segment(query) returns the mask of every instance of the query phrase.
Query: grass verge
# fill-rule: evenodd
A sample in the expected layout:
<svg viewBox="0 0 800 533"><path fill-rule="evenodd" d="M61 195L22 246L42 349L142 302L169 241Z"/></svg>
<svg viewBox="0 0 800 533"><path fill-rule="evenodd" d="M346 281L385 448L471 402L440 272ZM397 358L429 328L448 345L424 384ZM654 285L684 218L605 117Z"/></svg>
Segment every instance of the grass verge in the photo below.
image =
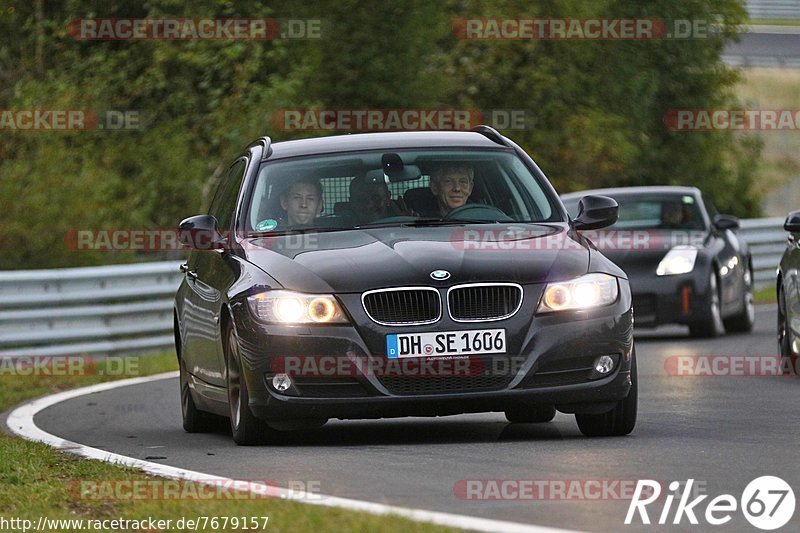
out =
<svg viewBox="0 0 800 533"><path fill-rule="evenodd" d="M777 295L775 286L771 286L760 289L757 289L753 294L754 304L777 304Z"/></svg>
<svg viewBox="0 0 800 533"><path fill-rule="evenodd" d="M201 487L182 484L179 498L152 497L153 493L176 488L174 482L146 475L136 470L98 461L87 460L54 450L48 446L0 433L0 531L22 531L23 523L3 523L3 519L26 519L37 525L40 516L55 520L84 520L84 531L88 521L106 520L106 526L92 531L119 531L109 520L172 520L170 527L151 527L151 523L142 523L133 531L185 531L192 528L178 527L177 520L209 516L205 524L200 524L197 531L270 531L274 532L365 531L429 532L454 530L417 522L394 516L378 516L278 499L242 499L242 495L229 491L217 491L211 499ZM0 366L0 412L39 396L132 375L114 377L101 363L80 375L21 375L6 363ZM174 352L134 358L136 375L149 375L177 369ZM50 524L46 531L76 531L79 527L74 523ZM133 486L150 488L133 498L129 489ZM224 517L237 517L237 528L231 519L224 525ZM269 517L264 529L263 517Z"/></svg>
<svg viewBox="0 0 800 533"><path fill-rule="evenodd" d="M751 19L749 22L750 25L755 26L800 26L800 20L796 19L787 19L767 18L762 19Z"/></svg>

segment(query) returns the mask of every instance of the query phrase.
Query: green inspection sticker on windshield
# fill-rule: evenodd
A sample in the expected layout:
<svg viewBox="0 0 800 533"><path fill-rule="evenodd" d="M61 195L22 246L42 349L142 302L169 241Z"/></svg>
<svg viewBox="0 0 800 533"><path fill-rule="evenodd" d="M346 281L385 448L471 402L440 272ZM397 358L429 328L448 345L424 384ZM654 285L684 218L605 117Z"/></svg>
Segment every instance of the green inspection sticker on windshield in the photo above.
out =
<svg viewBox="0 0 800 533"><path fill-rule="evenodd" d="M258 223L254 228L258 231L269 231L273 230L278 226L278 222L273 219L267 219Z"/></svg>

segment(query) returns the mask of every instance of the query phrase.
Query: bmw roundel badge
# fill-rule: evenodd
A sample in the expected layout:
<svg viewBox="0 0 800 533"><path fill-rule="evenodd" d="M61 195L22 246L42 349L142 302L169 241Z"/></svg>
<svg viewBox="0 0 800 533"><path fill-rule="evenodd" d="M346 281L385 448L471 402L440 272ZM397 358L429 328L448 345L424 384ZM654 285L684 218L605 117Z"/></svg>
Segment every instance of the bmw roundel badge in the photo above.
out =
<svg viewBox="0 0 800 533"><path fill-rule="evenodd" d="M446 270L435 270L430 273L431 278L435 280L445 280L449 278L451 273Z"/></svg>

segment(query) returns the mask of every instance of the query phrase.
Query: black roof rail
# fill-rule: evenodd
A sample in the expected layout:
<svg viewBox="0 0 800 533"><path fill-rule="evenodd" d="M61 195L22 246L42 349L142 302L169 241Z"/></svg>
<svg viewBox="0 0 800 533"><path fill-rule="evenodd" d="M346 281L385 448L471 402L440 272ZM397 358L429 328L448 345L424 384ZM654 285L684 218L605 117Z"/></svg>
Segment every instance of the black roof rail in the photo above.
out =
<svg viewBox="0 0 800 533"><path fill-rule="evenodd" d="M253 147L260 144L263 148L262 161L268 159L272 153L271 145L273 140L268 136L263 136L248 145L248 148Z"/></svg>
<svg viewBox="0 0 800 533"><path fill-rule="evenodd" d="M480 133L492 141L503 146L512 147L512 145L495 129L489 126L485 125L478 125L469 131Z"/></svg>

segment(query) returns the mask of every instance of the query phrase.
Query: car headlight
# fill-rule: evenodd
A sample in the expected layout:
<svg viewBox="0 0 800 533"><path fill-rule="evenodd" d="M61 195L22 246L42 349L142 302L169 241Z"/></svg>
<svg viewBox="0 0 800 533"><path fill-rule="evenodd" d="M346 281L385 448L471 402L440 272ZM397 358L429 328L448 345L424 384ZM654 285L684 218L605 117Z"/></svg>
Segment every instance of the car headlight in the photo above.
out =
<svg viewBox="0 0 800 533"><path fill-rule="evenodd" d="M660 262L656 270L657 276L684 274L692 271L695 265L698 249L691 246L676 246L669 251Z"/></svg>
<svg viewBox="0 0 800 533"><path fill-rule="evenodd" d="M544 291L538 310L540 312L589 309L614 303L617 299L619 291L617 278L606 274L592 273L580 277L573 280L547 284Z"/></svg>
<svg viewBox="0 0 800 533"><path fill-rule="evenodd" d="M288 324L333 323L347 323L348 320L337 301L332 295L322 294L307 294L283 290L272 290L250 296L248 302L254 314L262 321Z"/></svg>

